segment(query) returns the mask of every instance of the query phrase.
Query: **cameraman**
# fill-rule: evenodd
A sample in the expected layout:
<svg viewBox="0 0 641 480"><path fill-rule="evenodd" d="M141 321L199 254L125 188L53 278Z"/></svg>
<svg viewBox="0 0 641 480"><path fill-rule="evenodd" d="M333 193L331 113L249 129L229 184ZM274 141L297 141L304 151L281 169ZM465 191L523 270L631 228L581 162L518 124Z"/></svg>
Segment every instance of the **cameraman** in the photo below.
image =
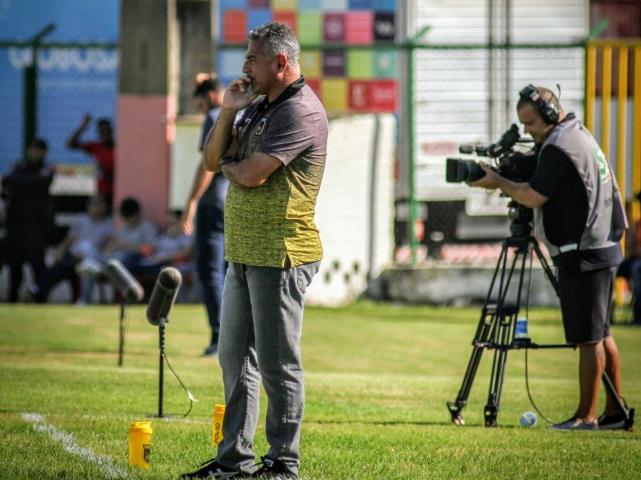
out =
<svg viewBox="0 0 641 480"><path fill-rule="evenodd" d="M580 400L576 412L571 419L550 428L558 430L579 430L624 428L625 417L618 410L616 401L608 395L604 412L597 420L596 411L599 386L605 368L613 383L617 394L621 396L621 385L618 348L609 330L609 309L613 283L613 270L623 260L619 241L627 225L617 185L609 163L593 137L572 113L565 114L556 96L548 89L528 85L520 93L517 109L519 120L535 142L538 155L537 168L529 182L514 182L500 175L486 165L480 164L486 175L469 185L492 189L498 188L518 203L535 209L535 228L547 245L558 270L559 292L566 341L578 345L580 354L579 363Z"/></svg>

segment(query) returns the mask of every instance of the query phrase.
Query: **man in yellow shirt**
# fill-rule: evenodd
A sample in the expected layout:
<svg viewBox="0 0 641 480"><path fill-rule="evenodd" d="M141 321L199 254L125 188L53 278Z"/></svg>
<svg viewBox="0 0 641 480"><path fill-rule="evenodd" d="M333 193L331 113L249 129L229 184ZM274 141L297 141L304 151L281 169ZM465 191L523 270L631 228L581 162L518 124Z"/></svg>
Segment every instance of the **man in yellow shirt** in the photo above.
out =
<svg viewBox="0 0 641 480"><path fill-rule="evenodd" d="M223 428L224 439L218 448L217 457L183 478L249 478L298 479L299 445L304 402L303 379L300 351L304 292L318 268L322 255L322 247L313 217L325 163L328 125L324 108L301 75L298 61L300 46L293 32L283 24L267 23L250 32L243 77L230 83L224 95L222 111L205 147L203 162L209 171L221 171L230 181L225 207L225 251L229 264L224 285L219 346L219 361L223 371L226 406ZM259 382L262 378L268 400L266 433L270 448L258 469L252 447L259 411Z"/></svg>

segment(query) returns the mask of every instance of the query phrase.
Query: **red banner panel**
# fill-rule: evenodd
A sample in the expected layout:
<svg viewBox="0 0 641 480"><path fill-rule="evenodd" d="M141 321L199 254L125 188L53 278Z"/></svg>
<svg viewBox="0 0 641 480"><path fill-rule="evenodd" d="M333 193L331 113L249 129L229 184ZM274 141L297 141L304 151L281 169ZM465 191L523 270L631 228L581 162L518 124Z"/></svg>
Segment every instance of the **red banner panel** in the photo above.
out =
<svg viewBox="0 0 641 480"><path fill-rule="evenodd" d="M397 84L396 80L372 80L370 83L370 111L381 112L392 112L397 110Z"/></svg>
<svg viewBox="0 0 641 480"><path fill-rule="evenodd" d="M297 34L298 30L297 29L297 13L294 11L278 11L274 10L273 13L273 21L287 25L293 32Z"/></svg>
<svg viewBox="0 0 641 480"><path fill-rule="evenodd" d="M223 26L223 38L225 43L245 43L247 30L247 12L242 10L226 10L223 14L222 24Z"/></svg>
<svg viewBox="0 0 641 480"><path fill-rule="evenodd" d="M370 81L364 80L349 80L348 103L349 110L360 111L369 111L371 102L370 98L371 94Z"/></svg>
<svg viewBox="0 0 641 480"><path fill-rule="evenodd" d="M346 30L346 42L349 44L371 44L374 39L373 16L372 12L351 12L346 14L345 20Z"/></svg>
<svg viewBox="0 0 641 480"><path fill-rule="evenodd" d="M322 102L321 91L321 87L320 80L315 78L311 79L309 78L305 78L305 82L314 92L317 96Z"/></svg>

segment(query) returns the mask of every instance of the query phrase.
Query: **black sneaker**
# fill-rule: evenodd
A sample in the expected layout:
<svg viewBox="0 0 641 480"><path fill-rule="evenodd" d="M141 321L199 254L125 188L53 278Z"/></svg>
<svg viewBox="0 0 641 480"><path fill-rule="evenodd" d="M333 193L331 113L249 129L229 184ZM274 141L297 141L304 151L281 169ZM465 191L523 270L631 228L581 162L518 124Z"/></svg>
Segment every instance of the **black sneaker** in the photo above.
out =
<svg viewBox="0 0 641 480"><path fill-rule="evenodd" d="M179 477L180 480L191 479L233 479L250 478L250 475L239 471L230 469L218 463L215 459L211 459L200 465L198 469L193 472L183 474Z"/></svg>
<svg viewBox="0 0 641 480"><path fill-rule="evenodd" d="M615 414L611 415L602 414L598 419L599 429L610 429L614 430L619 429L625 429L626 420L626 416L620 412Z"/></svg>
<svg viewBox="0 0 641 480"><path fill-rule="evenodd" d="M283 462L278 460L273 460L265 457L261 457L262 462L262 466L252 474L252 478L257 478L265 480L298 480L298 475L291 472Z"/></svg>
<svg viewBox="0 0 641 480"><path fill-rule="evenodd" d="M580 418L573 418L564 422L554 425L547 427L548 430L562 430L560 431L569 430L598 430L599 426L598 421L591 422L587 422Z"/></svg>

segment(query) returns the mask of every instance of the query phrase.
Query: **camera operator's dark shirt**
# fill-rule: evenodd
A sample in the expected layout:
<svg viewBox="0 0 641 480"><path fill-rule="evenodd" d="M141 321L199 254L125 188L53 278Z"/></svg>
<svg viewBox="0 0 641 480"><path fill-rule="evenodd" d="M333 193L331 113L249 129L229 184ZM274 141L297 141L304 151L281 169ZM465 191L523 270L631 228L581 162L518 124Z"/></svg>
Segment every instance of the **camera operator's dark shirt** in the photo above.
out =
<svg viewBox="0 0 641 480"><path fill-rule="evenodd" d="M546 235L551 243L557 246L561 246L573 243L578 243L586 226L588 211L588 202L585 187L577 171L569 157L555 145L547 145L540 155L536 171L528 184L535 190L549 199L543 206L543 221Z"/></svg>

